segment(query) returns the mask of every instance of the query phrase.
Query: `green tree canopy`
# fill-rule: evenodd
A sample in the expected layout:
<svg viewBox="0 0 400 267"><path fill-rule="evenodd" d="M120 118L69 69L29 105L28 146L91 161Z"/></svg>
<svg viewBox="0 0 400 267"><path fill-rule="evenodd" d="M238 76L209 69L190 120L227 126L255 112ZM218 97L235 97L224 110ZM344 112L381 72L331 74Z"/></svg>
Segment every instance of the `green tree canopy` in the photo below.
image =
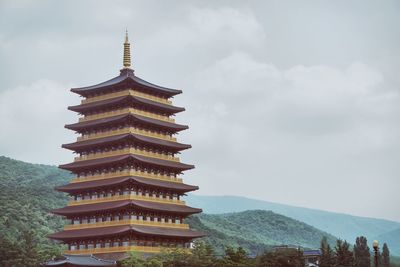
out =
<svg viewBox="0 0 400 267"><path fill-rule="evenodd" d="M303 252L301 250L293 249L284 250L272 251L264 253L263 255L259 256L256 262L256 266L263 267L302 267L305 265L303 256Z"/></svg>

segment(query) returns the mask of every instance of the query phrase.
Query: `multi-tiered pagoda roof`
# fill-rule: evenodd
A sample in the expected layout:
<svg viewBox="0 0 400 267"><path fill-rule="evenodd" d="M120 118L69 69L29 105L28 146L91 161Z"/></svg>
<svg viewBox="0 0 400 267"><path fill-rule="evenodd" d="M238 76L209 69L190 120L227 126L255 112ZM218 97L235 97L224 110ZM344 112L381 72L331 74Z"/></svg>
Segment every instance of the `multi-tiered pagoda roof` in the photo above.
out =
<svg viewBox="0 0 400 267"><path fill-rule="evenodd" d="M72 163L60 165L60 168L71 171L77 176L68 184L57 187L56 190L68 193L71 199L67 206L52 211L63 216L69 221L63 231L50 235L50 238L62 241L68 245L67 255L99 255L135 251L149 253L158 252L165 248L177 247L188 248L193 238L202 237L203 233L189 229L188 225L184 223L187 216L201 212L201 209L187 206L181 198L185 193L197 190L197 186L185 184L179 176L184 171L195 168L193 165L181 163L177 155L191 145L179 143L173 135L189 126L177 124L173 117L176 113L183 112L185 108L173 106L170 99L183 91L154 85L136 76L130 65L129 41L125 40L124 67L118 76L105 82L92 86L70 89L84 98L81 104L67 108L82 115L78 122L64 126L80 134L76 142L61 146L78 154Z"/></svg>

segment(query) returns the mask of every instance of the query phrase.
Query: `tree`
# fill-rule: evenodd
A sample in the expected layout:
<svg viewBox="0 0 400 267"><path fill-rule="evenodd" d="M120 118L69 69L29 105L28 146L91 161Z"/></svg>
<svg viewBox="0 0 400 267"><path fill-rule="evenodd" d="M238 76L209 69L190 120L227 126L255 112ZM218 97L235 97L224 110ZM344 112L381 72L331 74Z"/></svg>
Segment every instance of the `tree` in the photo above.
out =
<svg viewBox="0 0 400 267"><path fill-rule="evenodd" d="M159 260L155 258L151 258L149 259L145 262L143 266L146 267L163 267L163 263Z"/></svg>
<svg viewBox="0 0 400 267"><path fill-rule="evenodd" d="M320 249L321 251L320 267L333 267L335 263L334 253L329 244L326 236L324 236L321 241Z"/></svg>
<svg viewBox="0 0 400 267"><path fill-rule="evenodd" d="M335 266L338 267L353 267L354 260L352 251L350 251L350 246L347 242L340 239L338 239L335 248Z"/></svg>
<svg viewBox="0 0 400 267"><path fill-rule="evenodd" d="M147 267L143 264L145 264L145 260L141 258L139 254L135 252L130 252L128 255L128 257L122 261L122 266L125 267Z"/></svg>
<svg viewBox="0 0 400 267"><path fill-rule="evenodd" d="M0 266L21 266L21 260L19 259L20 251L17 245L12 242L11 241L0 236Z"/></svg>
<svg viewBox="0 0 400 267"><path fill-rule="evenodd" d="M370 250L367 244L367 240L365 236L361 236L356 238L356 243L354 247L354 266L357 267L370 267L371 259Z"/></svg>
<svg viewBox="0 0 400 267"><path fill-rule="evenodd" d="M382 261L382 265L380 266L385 267L390 267L390 252L388 247L386 243L384 243L382 249L382 255L381 253Z"/></svg>
<svg viewBox="0 0 400 267"><path fill-rule="evenodd" d="M256 266L263 267L303 267L305 264L303 256L303 252L301 250L293 249L286 249L282 250L266 252L262 255L258 257L257 261Z"/></svg>
<svg viewBox="0 0 400 267"><path fill-rule="evenodd" d="M234 267L245 267L249 266L249 259L245 250L241 247L237 248L236 250L232 247L228 246L225 250L225 256L222 260L219 266Z"/></svg>
<svg viewBox="0 0 400 267"><path fill-rule="evenodd" d="M189 261L192 254L185 249L177 248L169 248L162 251L154 257L156 259L161 262L163 267L184 267L188 266Z"/></svg>
<svg viewBox="0 0 400 267"><path fill-rule="evenodd" d="M195 241L194 243L194 247L192 251L191 257L189 257L189 265L195 267L207 267L214 266L215 264L214 251L211 245L207 244L203 241Z"/></svg>

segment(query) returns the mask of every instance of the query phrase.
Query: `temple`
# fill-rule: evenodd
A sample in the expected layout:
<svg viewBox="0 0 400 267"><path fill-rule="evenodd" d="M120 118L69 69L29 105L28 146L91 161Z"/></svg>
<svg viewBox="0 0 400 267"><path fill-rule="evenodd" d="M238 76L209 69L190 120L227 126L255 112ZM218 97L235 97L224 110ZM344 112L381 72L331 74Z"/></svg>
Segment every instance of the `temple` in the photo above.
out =
<svg viewBox="0 0 400 267"><path fill-rule="evenodd" d="M67 244L68 250L64 252L70 258L76 255L99 258L110 260L120 259L130 251L149 253L156 253L165 248L189 248L193 239L205 235L200 232L191 230L184 220L191 214L200 213L201 209L187 206L181 198L185 193L197 190L197 186L184 184L179 175L195 166L181 163L178 154L192 146L177 142L175 134L189 127L175 123L174 117L176 113L182 112L185 108L173 106L171 100L173 96L180 94L181 90L166 88L152 84L136 76L131 66L129 39L126 34L124 46L123 68L118 76L105 82L92 86L70 89L74 93L79 94L83 99L79 105L67 108L82 115L78 122L64 126L80 134L76 142L61 146L77 153L73 163L58 166L75 174L75 178L68 184L57 187L56 190L68 193L71 199L66 207L54 210L53 213L64 216L68 223L62 231L50 235L49 237Z"/></svg>

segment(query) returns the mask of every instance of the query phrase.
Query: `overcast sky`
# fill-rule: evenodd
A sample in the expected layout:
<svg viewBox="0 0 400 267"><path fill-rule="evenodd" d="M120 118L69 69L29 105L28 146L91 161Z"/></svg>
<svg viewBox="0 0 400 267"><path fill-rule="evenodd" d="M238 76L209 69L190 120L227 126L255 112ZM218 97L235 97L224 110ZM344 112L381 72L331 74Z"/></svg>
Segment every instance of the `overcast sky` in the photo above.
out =
<svg viewBox="0 0 400 267"><path fill-rule="evenodd" d="M182 154L183 162L196 164L196 169L183 175L186 182L200 186L199 195L237 195L300 206L400 221L400 94L400 1L390 1L147 1L0 1L0 154L30 162L56 165L72 161L72 154L60 148L60 144L74 141L76 137L72 132L63 128L64 124L77 121L77 115L65 108L79 103L79 98L68 91L72 88L96 84L118 75L121 67L124 32L128 28L132 45L132 60L136 75L158 85L182 89L184 93L174 98L174 104L185 107L186 111L177 115L177 122L190 125L190 129L178 135L179 141L192 144L194 148Z"/></svg>

